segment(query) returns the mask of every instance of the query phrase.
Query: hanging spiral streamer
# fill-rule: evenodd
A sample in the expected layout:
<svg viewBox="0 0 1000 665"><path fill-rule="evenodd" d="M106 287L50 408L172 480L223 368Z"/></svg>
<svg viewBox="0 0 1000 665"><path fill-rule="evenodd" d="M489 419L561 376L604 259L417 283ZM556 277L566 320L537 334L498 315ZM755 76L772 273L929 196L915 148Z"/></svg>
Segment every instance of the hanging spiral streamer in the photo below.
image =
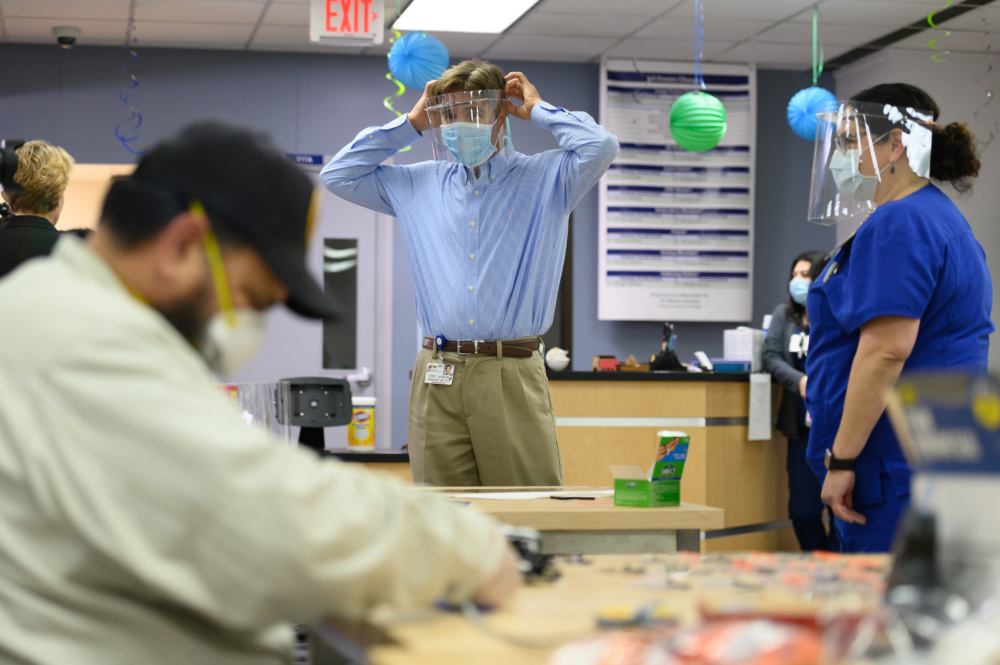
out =
<svg viewBox="0 0 1000 665"><path fill-rule="evenodd" d="M129 101L129 97L139 85L138 78L128 70L138 61L138 53L131 47L138 41L134 35L135 27L135 21L130 17L126 35L126 41L124 48L132 60L122 67L122 71L127 75L131 82L128 88L118 94L119 100L126 106L130 113L129 117L116 125L114 132L115 136L129 153L136 156L144 154L147 150L137 151L130 144L138 138L137 131L142 123L142 115Z"/></svg>
<svg viewBox="0 0 1000 665"><path fill-rule="evenodd" d="M926 19L931 28L944 32L943 38L951 35L951 32L936 25L933 20L934 15L951 6L953 0L948 0L945 6L931 12ZM939 54L947 55L951 52L937 48L936 43L941 37L936 37L928 42L929 47L936 52L931 56L931 60L938 62L946 62L941 58Z"/></svg>
<svg viewBox="0 0 1000 665"><path fill-rule="evenodd" d="M390 111L395 113L397 117L404 115L393 107L393 101L399 98L404 94L406 87L393 76L392 72L385 74L386 79L396 84L397 88L396 92L387 96L383 99L383 105ZM394 36L389 39L390 45L402 36L398 30L394 30ZM407 146L399 150L399 152L405 152L410 150L412 146Z"/></svg>

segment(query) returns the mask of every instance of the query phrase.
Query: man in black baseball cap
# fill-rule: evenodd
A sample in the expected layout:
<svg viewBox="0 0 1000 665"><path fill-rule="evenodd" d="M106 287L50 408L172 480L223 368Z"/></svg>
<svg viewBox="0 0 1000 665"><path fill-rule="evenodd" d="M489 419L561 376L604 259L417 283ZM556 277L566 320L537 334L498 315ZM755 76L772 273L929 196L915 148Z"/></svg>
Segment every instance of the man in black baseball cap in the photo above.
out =
<svg viewBox="0 0 1000 665"><path fill-rule="evenodd" d="M132 175L114 182L104 202L100 227L91 244L127 283L159 310L205 357L214 370L224 375L230 374L255 351L263 335L263 310L284 300L292 311L310 318L335 319L339 308L307 271L305 263L306 244L315 219L319 195L306 175L259 134L219 123L211 122L194 125L153 148L143 157ZM136 263L134 259L158 246L156 241L174 242L175 267L159 266L180 280L174 293L169 279L147 279L145 274L156 267L157 252ZM136 275L127 268L138 268Z"/></svg>
<svg viewBox="0 0 1000 665"><path fill-rule="evenodd" d="M85 241L63 236L49 257L30 261L0 281L0 651L0 662L254 665L291 663L292 632L287 622L310 623L328 615L353 619L387 606L405 614L434 602L498 604L515 592L521 580L516 557L495 523L478 512L402 486L356 466L319 458L311 450L284 445L265 428L245 425L241 412L208 369L232 370L258 339L260 314L279 301L312 318L330 316L335 310L304 269L305 249L315 194L307 178L259 135L217 124L194 126L149 151L133 174L112 184L98 229Z"/></svg>

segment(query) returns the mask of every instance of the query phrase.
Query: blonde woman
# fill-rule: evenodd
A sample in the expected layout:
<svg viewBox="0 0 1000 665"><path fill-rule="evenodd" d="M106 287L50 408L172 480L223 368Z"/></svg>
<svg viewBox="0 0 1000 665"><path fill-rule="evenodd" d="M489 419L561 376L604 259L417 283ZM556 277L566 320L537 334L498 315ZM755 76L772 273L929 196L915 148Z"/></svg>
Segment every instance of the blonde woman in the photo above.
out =
<svg viewBox="0 0 1000 665"><path fill-rule="evenodd" d="M23 193L3 192L3 198L9 204L12 215L4 218L0 234L0 277L4 276L23 262L33 257L49 255L59 235L56 226L63 208L64 195L74 160L63 148L51 145L44 141L28 141L17 149L18 166L13 179L25 189Z"/></svg>

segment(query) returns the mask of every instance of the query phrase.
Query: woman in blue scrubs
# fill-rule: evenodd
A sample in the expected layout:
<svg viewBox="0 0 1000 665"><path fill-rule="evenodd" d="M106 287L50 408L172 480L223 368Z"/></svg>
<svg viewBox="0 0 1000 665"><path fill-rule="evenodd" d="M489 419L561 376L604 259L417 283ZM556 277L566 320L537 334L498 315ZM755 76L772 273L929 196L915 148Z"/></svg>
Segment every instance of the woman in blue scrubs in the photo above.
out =
<svg viewBox="0 0 1000 665"><path fill-rule="evenodd" d="M853 236L840 246L808 293L807 310L811 326L806 403L813 420L807 458L823 483L822 498L831 508L844 552L888 552L909 499L911 471L884 413L888 393L904 370L986 370L992 299L991 280L983 250L961 212L931 180L951 183L960 193L969 189L980 168L973 137L962 122L937 127L938 106L923 90L901 83L875 86L856 95L828 119L829 149L814 174L812 213L823 208L817 198L823 176L831 175L842 198L832 199L826 209L871 211Z"/></svg>

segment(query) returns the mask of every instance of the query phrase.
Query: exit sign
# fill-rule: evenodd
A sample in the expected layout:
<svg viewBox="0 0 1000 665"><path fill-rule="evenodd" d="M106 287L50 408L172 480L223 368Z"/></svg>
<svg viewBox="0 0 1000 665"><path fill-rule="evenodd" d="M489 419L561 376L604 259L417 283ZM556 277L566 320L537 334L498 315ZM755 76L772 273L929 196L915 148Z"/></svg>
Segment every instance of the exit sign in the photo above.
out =
<svg viewBox="0 0 1000 665"><path fill-rule="evenodd" d="M310 41L332 44L379 44L383 43L384 23L384 0L311 0Z"/></svg>

